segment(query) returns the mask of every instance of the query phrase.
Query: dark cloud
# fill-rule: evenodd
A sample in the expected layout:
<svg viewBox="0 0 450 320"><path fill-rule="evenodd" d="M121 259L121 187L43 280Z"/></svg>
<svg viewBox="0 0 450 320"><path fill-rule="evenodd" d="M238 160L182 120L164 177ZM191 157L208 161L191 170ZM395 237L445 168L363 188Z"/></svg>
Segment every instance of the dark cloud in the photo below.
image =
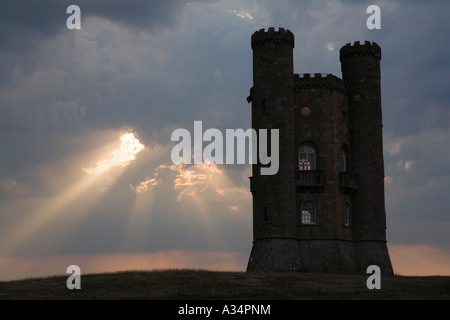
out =
<svg viewBox="0 0 450 320"><path fill-rule="evenodd" d="M448 149L450 112L448 108L450 55L446 32L449 28L445 12L450 11L447 2L428 3L389 1L379 2L382 12L382 30L370 31L366 27L368 1L355 5L353 1L283 1L279 2L193 1L188 4L182 1L76 1L82 12L82 32L67 30L66 25L68 1L8 1L0 1L0 177L0 235L38 213L43 216L59 207L62 212L40 229L33 241L13 253L65 253L134 252L150 250L229 250L247 252L251 243L251 205L246 167L224 166L222 186L246 189L247 199L240 193L221 195L221 187L206 188L198 203L187 197L178 203L179 189L174 188L177 172L166 168L160 172L161 183L142 197L149 205L137 220L132 219L131 210L138 207L138 197L132 188L155 175L155 169L162 165L170 165L170 137L173 129L185 128L192 132L193 120L203 120L203 129L250 128L250 106L245 100L252 85L252 57L250 38L254 31L272 26L289 28L295 33L294 68L296 73L321 72L332 73L340 77L339 49L348 42L368 40L378 42L382 49L382 99L385 137L386 199L389 237L399 242L416 243L428 241L424 230L418 240L416 231L425 220L435 232L433 245L449 239L436 224L447 221L449 161ZM82 168L92 166L105 157L106 146L117 143L122 130L133 130L148 148L120 176L106 175L74 200L67 195L89 180ZM135 232L126 242L127 227L132 227ZM8 252L7 242L2 242L0 252ZM158 145L166 148L163 152L153 148ZM68 203L58 203L59 196Z"/></svg>
<svg viewBox="0 0 450 320"><path fill-rule="evenodd" d="M116 0L103 1L99 0L79 0L75 2L66 0L46 0L42 1L24 0L17 1L11 0L5 0L0 3L0 47L4 48L26 49L31 44L44 38L51 37L56 33L66 28L66 21L70 14L65 13L69 5L76 4L81 8L81 20L89 16L99 16L112 21L147 30L158 27L171 27L176 21L177 16L185 5L185 2L172 0L166 1L154 1L134 0L130 1Z"/></svg>

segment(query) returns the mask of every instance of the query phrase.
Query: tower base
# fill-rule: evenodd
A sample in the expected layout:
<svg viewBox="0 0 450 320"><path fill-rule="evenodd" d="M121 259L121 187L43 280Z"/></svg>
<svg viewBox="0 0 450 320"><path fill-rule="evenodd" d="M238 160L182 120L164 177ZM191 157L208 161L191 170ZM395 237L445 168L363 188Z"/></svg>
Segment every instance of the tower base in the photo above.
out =
<svg viewBox="0 0 450 320"><path fill-rule="evenodd" d="M367 268L371 265L377 265L380 269L381 273L385 275L394 275L386 243L385 241L358 241L358 242L339 240L307 240L267 238L263 239L255 240L252 249L247 267L247 272L305 272L328 273L359 273L366 274Z"/></svg>
<svg viewBox="0 0 450 320"><path fill-rule="evenodd" d="M392 275L394 274L386 242L384 241L360 241L354 243L354 247L356 258L357 256L356 263L357 269L362 273L366 273L368 266L372 265L376 265L380 268L381 274L388 275Z"/></svg>
<svg viewBox="0 0 450 320"><path fill-rule="evenodd" d="M262 239L254 241L247 268L247 272L278 272L282 271L287 272L304 271L300 258L297 239L279 239L275 238L273 239Z"/></svg>
<svg viewBox="0 0 450 320"><path fill-rule="evenodd" d="M300 256L306 272L331 273L358 273L356 266L356 260L353 243L352 241L336 240L316 239L318 240L299 240Z"/></svg>

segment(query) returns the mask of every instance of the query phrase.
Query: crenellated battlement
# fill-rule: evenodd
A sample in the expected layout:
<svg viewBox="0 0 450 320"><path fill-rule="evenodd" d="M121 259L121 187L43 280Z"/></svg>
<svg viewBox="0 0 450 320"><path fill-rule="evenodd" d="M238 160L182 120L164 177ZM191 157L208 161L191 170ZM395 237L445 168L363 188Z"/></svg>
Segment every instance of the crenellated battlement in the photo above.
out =
<svg viewBox="0 0 450 320"><path fill-rule="evenodd" d="M313 89L311 88L320 89L328 89L332 91L336 90L337 92L345 93L345 88L343 80L337 77L332 74L324 73L308 73L304 74L294 74L294 84L296 90L305 89Z"/></svg>
<svg viewBox="0 0 450 320"><path fill-rule="evenodd" d="M276 32L274 27L270 27L266 32L265 29L261 29L258 31L254 32L251 38L251 44L252 50L256 46L263 44L271 43L280 44L287 44L294 48L295 42L295 38L293 33L289 30L280 27Z"/></svg>
<svg viewBox="0 0 450 320"><path fill-rule="evenodd" d="M365 43L361 45L360 41L355 41L354 44L348 43L340 49L340 60L341 62L345 59L349 57L362 56L373 56L376 58L381 59L381 49L379 45L375 42L371 43L370 41L365 41Z"/></svg>

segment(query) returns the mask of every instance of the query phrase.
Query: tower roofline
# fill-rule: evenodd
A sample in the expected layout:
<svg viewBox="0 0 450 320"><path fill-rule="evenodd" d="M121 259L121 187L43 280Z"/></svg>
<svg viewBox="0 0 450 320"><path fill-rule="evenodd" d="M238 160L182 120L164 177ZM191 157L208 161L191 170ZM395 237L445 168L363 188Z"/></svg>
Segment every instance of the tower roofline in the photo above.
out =
<svg viewBox="0 0 450 320"><path fill-rule="evenodd" d="M381 49L379 45L375 42L365 41L364 44L361 44L360 41L355 41L354 44L348 43L340 49L340 59L341 63L344 59L351 57L358 56L373 56L377 58L381 59Z"/></svg>
<svg viewBox="0 0 450 320"><path fill-rule="evenodd" d="M295 88L298 89L321 88L326 88L332 90L337 90L340 92L344 93L345 91L343 80L332 74L328 73L314 73L310 74L306 73L304 74L294 74Z"/></svg>
<svg viewBox="0 0 450 320"><path fill-rule="evenodd" d="M258 31L254 32L251 38L251 44L252 50L256 46L262 44L273 42L278 43L282 43L291 45L293 49L295 44L295 39L294 34L289 30L280 27L277 32L274 27L270 27L266 32L264 28Z"/></svg>

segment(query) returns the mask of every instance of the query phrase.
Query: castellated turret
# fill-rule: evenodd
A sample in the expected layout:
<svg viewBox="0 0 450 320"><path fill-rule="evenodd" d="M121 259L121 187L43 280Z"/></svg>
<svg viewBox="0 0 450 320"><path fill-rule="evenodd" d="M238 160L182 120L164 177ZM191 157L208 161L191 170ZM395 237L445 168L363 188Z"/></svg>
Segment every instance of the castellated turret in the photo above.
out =
<svg viewBox="0 0 450 320"><path fill-rule="evenodd" d="M253 165L251 184L253 195L253 218L254 242L248 268L250 270L275 271L282 271L286 270L295 271L303 270L300 260L296 232L297 219L296 210L296 193L295 176L291 174L296 170L295 138L293 134L295 127L293 60L294 34L281 28L277 31L270 27L267 32L261 30L253 34L251 43L253 50L253 81L254 85L251 91L252 107L252 127L260 129L279 129L279 169L276 175L260 175L260 163Z"/></svg>
<svg viewBox="0 0 450 320"><path fill-rule="evenodd" d="M342 273L365 273L369 265L379 265L383 274L393 274L392 268L386 244L386 224L384 200L384 178L380 81L381 48L374 42L346 44L340 51L343 79L330 74L293 74L293 62L294 36L290 30L269 28L259 30L252 35L251 44L253 51L253 86L247 99L252 104L252 128L257 129L279 129L279 171L274 175L260 175L261 163L253 164L250 186L253 198L253 245L246 271L296 271Z"/></svg>

